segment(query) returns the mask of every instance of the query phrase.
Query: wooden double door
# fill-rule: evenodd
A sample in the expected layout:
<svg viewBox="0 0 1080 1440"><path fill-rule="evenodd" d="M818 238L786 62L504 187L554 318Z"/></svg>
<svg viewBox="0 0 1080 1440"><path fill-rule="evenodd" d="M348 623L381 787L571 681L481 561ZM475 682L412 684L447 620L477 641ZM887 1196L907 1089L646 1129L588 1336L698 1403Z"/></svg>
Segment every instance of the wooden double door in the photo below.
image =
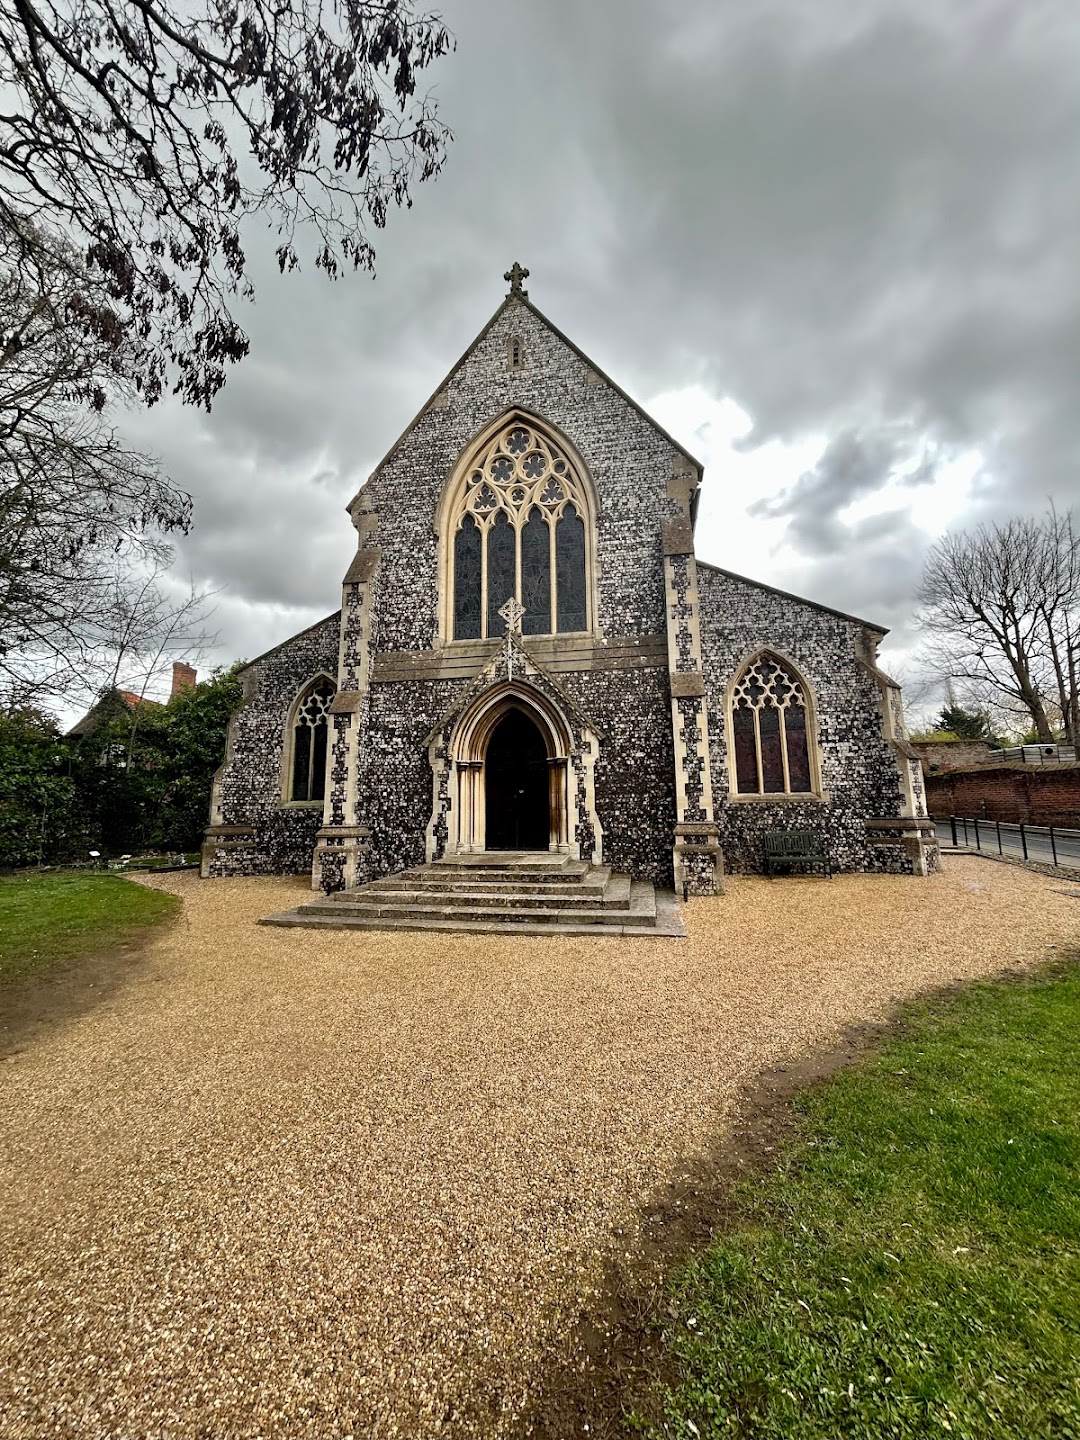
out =
<svg viewBox="0 0 1080 1440"><path fill-rule="evenodd" d="M484 787L486 808L485 843L487 850L500 851L522 850L533 851L548 850L552 833L550 769L547 748L538 726L521 710L511 707L501 718L490 735L484 760Z"/></svg>

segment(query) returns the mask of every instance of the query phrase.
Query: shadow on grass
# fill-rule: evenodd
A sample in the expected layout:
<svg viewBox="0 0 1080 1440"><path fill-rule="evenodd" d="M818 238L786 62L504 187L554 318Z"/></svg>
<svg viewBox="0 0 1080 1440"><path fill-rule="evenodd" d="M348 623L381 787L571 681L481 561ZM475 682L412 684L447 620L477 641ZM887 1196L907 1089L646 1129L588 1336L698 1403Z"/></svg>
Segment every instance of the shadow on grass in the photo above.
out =
<svg viewBox="0 0 1080 1440"><path fill-rule="evenodd" d="M88 872L44 872L0 877L0 1058L22 1051L59 1024L75 1019L113 997L144 965L144 951L156 928L177 914L181 903L174 897L111 875Z"/></svg>

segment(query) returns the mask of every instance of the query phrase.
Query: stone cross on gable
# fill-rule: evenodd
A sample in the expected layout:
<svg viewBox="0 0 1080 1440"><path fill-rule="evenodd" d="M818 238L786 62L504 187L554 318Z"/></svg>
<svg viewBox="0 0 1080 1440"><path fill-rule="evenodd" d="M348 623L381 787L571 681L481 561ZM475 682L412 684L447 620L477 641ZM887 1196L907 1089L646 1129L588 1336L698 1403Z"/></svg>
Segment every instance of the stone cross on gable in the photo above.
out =
<svg viewBox="0 0 1080 1440"><path fill-rule="evenodd" d="M509 294L526 296L528 292L524 289L523 281L529 277L530 271L515 261L510 269L504 275L504 279L510 283L511 288Z"/></svg>
<svg viewBox="0 0 1080 1440"><path fill-rule="evenodd" d="M513 636L521 634L521 620L525 613L525 607L520 604L515 597L511 596L505 604L499 608L498 613L506 622L506 638L505 642L508 678L512 680L513 676Z"/></svg>
<svg viewBox="0 0 1080 1440"><path fill-rule="evenodd" d="M497 612L506 622L506 631L507 635L521 633L521 621L526 611L513 595Z"/></svg>

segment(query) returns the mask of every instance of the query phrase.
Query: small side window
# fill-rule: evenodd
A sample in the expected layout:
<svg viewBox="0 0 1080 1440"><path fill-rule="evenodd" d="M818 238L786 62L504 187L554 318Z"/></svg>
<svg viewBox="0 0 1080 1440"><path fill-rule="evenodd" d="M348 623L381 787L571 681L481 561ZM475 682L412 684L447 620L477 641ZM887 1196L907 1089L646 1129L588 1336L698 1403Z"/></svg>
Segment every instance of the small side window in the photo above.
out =
<svg viewBox="0 0 1080 1440"><path fill-rule="evenodd" d="M509 341L508 352L508 368L511 370L517 370L522 368L523 360L523 344L520 337L515 336Z"/></svg>
<svg viewBox="0 0 1080 1440"><path fill-rule="evenodd" d="M326 678L317 681L304 693L294 711L292 741L290 799L295 802L319 801L324 799L329 707L334 695L334 685Z"/></svg>

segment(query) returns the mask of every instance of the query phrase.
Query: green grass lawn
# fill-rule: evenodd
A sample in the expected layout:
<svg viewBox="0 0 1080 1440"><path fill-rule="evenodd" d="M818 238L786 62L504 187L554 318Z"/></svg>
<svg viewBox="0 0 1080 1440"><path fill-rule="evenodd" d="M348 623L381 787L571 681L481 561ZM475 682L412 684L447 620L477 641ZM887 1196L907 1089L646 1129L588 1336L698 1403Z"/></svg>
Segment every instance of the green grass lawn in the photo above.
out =
<svg viewBox="0 0 1080 1440"><path fill-rule="evenodd" d="M669 1381L660 1398L667 1424L658 1429L637 1418L634 1432L667 1437L738 1437L742 1440L834 1440L838 1437L986 1440L1080 1437L1080 967L1071 966L1026 982L980 985L955 998L915 1008L903 1033L865 1063L803 1097L800 1137L778 1171L744 1187L745 1221L676 1277L665 1342Z"/></svg>
<svg viewBox="0 0 1080 1440"><path fill-rule="evenodd" d="M131 939L136 933L174 913L180 903L175 897L154 891L112 874L92 872L47 873L0 877L0 983L23 979L46 972L54 964Z"/></svg>

